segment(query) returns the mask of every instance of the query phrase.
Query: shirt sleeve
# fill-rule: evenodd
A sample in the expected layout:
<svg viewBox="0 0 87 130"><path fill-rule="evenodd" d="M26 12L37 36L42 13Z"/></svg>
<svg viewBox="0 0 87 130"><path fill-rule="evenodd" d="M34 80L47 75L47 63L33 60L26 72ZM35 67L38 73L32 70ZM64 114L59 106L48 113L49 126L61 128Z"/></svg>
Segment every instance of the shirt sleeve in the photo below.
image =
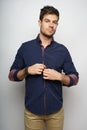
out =
<svg viewBox="0 0 87 130"><path fill-rule="evenodd" d="M72 60L71 56L68 50L66 51L65 60L63 65L63 69L64 73L70 77L70 82L69 86L72 86L77 84L78 83L79 75Z"/></svg>
<svg viewBox="0 0 87 130"><path fill-rule="evenodd" d="M21 46L18 50L16 55L15 58L15 59L10 69L9 76L8 76L11 81L20 81L17 77L17 75L18 71L24 68L25 66L23 56L23 46Z"/></svg>

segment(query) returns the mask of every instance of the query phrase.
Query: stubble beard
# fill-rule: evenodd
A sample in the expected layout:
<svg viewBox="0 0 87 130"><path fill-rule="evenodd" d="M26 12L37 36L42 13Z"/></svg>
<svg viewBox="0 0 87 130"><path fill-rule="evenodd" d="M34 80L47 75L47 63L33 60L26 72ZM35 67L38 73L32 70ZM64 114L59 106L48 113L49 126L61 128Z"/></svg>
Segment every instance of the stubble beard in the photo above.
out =
<svg viewBox="0 0 87 130"><path fill-rule="evenodd" d="M55 31L53 34L49 35L41 31L41 34L47 38L50 38L48 39L52 38L55 33Z"/></svg>

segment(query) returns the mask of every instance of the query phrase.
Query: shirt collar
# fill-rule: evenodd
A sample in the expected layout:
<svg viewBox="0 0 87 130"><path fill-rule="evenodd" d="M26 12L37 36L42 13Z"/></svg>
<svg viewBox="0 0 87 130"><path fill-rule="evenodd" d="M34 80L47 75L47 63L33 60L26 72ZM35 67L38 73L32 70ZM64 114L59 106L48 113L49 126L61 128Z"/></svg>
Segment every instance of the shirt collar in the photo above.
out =
<svg viewBox="0 0 87 130"><path fill-rule="evenodd" d="M42 42L39 36L39 33L36 39L37 43L40 45ZM54 38L52 38L52 40L50 44L47 46L51 46L53 44L54 40Z"/></svg>

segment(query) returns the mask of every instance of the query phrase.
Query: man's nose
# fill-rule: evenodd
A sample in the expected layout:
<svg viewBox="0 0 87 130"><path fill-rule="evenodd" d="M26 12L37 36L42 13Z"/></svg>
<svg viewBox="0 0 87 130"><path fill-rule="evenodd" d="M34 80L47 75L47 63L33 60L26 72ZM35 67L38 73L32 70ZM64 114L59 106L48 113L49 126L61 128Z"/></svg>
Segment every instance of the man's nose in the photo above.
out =
<svg viewBox="0 0 87 130"><path fill-rule="evenodd" d="M50 26L53 27L54 26L53 22L50 22Z"/></svg>

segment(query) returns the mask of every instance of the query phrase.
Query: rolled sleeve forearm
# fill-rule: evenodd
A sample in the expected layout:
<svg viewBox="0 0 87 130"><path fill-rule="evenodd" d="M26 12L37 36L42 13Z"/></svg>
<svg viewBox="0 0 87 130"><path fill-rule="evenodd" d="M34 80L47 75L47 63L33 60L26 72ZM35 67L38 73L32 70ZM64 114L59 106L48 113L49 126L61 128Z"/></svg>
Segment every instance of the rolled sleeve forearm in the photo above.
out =
<svg viewBox="0 0 87 130"><path fill-rule="evenodd" d="M74 74L69 74L71 75L68 75L70 79L69 87L70 86L72 86L77 84L79 79L79 77L78 76Z"/></svg>
<svg viewBox="0 0 87 130"><path fill-rule="evenodd" d="M22 81L18 79L17 74L19 70L14 69L9 72L9 77L8 75L9 79L9 80L14 81Z"/></svg>

